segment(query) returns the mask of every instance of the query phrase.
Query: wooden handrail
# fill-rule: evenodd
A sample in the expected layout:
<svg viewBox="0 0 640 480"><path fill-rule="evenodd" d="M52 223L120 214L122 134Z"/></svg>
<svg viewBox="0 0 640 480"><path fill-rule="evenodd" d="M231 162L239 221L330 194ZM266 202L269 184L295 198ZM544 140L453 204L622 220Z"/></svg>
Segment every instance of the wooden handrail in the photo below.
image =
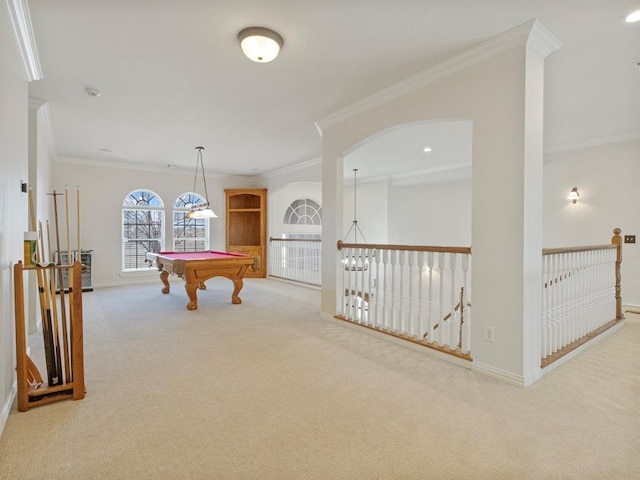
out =
<svg viewBox="0 0 640 480"><path fill-rule="evenodd" d="M337 243L337 249L341 250L344 248L361 248L385 250L396 250L409 251L445 253L454 253L471 254L471 247L434 246L397 245L387 244L348 243L339 240Z"/></svg>
<svg viewBox="0 0 640 480"><path fill-rule="evenodd" d="M294 242L294 241L315 242L322 242L322 240L320 239L298 239L284 238L270 237L269 240L270 242L273 241Z"/></svg>
<svg viewBox="0 0 640 480"><path fill-rule="evenodd" d="M547 255L567 253L585 252L586 251L600 250L617 248L617 245L606 244L601 245L584 246L570 247L548 248L543 248L542 255Z"/></svg>

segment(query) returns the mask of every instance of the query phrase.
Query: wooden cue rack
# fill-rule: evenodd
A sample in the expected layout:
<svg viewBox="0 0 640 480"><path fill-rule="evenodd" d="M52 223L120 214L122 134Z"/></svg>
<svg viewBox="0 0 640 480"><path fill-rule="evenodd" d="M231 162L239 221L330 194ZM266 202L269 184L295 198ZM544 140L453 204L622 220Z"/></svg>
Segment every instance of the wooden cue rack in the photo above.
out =
<svg viewBox="0 0 640 480"><path fill-rule="evenodd" d="M77 400L85 397L83 349L82 288L82 264L78 260L72 265L53 265L41 267L24 266L20 260L14 267L14 276L17 386L18 410L23 412L32 407L70 398ZM69 320L68 325L45 325L46 318L42 319L44 329L49 328L51 334L55 333L55 342L51 343L59 349L64 347L64 356L70 360L60 367L59 374L55 385L49 385L47 379L43 379L35 364L27 354L27 338L25 322L24 271L34 271L45 278L53 278L60 269L66 269L70 284L69 295L52 295L48 308L58 309L65 308L64 302L68 302ZM63 356L58 352L59 359ZM42 295L42 289L38 292Z"/></svg>

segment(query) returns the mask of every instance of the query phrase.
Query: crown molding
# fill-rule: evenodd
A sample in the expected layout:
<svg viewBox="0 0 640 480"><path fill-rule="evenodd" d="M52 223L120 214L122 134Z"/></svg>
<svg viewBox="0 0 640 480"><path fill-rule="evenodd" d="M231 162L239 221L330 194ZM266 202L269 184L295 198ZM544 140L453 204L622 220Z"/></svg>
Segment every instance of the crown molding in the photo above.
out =
<svg viewBox="0 0 640 480"><path fill-rule="evenodd" d="M451 165L446 165L425 169L421 169L410 172L403 172L392 176L392 185L397 187L400 186L408 186L418 184L424 184L437 182L454 181L458 181L467 179L471 179L472 162L464 162Z"/></svg>
<svg viewBox="0 0 640 480"><path fill-rule="evenodd" d="M161 167L150 165L146 165L130 163L119 161L109 161L90 159L92 160L79 158L55 156L52 161L58 163L64 163L96 167L115 168L134 170L148 171L173 175L177 174L193 176L194 172L193 169L182 167ZM248 177L241 175L237 175L210 173L206 173L206 177L237 180L238 179L245 179Z"/></svg>
<svg viewBox="0 0 640 480"><path fill-rule="evenodd" d="M319 157L312 159L300 162L265 172L265 173L256 175L254 178L259 179L264 179L279 175L290 173L298 170L320 164L323 160Z"/></svg>
<svg viewBox="0 0 640 480"><path fill-rule="evenodd" d="M26 0L6 0L6 2L19 49L23 60L28 81L41 80L43 77L31 21L28 5Z"/></svg>
<svg viewBox="0 0 640 480"><path fill-rule="evenodd" d="M544 148L543 154L548 154L594 147L608 144L617 143L636 140L640 139L640 132L630 132L630 133L608 137L570 144L557 145Z"/></svg>
<svg viewBox="0 0 640 480"><path fill-rule="evenodd" d="M316 121L315 125L321 136L324 129L328 127L378 106L424 87L446 77L497 56L518 46L528 45L540 52L552 51L562 44L544 27L534 19L464 51L424 71L397 83Z"/></svg>

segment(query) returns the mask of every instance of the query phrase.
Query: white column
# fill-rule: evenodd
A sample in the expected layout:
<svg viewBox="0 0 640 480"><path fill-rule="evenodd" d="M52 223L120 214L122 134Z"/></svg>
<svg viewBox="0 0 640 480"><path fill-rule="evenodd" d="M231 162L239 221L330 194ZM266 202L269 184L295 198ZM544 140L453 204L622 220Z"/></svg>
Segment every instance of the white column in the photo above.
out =
<svg viewBox="0 0 640 480"><path fill-rule="evenodd" d="M511 130L509 138L500 137L499 132L482 123L474 123L472 198L472 238L473 258L472 281L474 292L474 321L471 326L474 364L474 368L518 384L527 385L540 378L541 327L542 307L542 245L543 101L544 57L560 46L559 41L538 24L534 24L524 47L523 68L520 78L511 91L503 91L503 98L508 98L508 104L497 101L496 110L509 108L522 110L517 115L523 122ZM493 341L487 341L485 334L488 328L493 330Z"/></svg>

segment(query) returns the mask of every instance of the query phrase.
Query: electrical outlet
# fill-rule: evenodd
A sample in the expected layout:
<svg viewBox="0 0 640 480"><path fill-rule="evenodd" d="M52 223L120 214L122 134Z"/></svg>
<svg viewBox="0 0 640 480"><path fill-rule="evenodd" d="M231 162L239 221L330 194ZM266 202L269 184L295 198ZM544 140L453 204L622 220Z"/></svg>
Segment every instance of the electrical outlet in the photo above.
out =
<svg viewBox="0 0 640 480"><path fill-rule="evenodd" d="M636 235L624 235L624 243L633 244L637 243L636 242Z"/></svg>
<svg viewBox="0 0 640 480"><path fill-rule="evenodd" d="M495 332L494 327L490 326L486 326L484 332L484 340L488 342L494 342L495 338Z"/></svg>

